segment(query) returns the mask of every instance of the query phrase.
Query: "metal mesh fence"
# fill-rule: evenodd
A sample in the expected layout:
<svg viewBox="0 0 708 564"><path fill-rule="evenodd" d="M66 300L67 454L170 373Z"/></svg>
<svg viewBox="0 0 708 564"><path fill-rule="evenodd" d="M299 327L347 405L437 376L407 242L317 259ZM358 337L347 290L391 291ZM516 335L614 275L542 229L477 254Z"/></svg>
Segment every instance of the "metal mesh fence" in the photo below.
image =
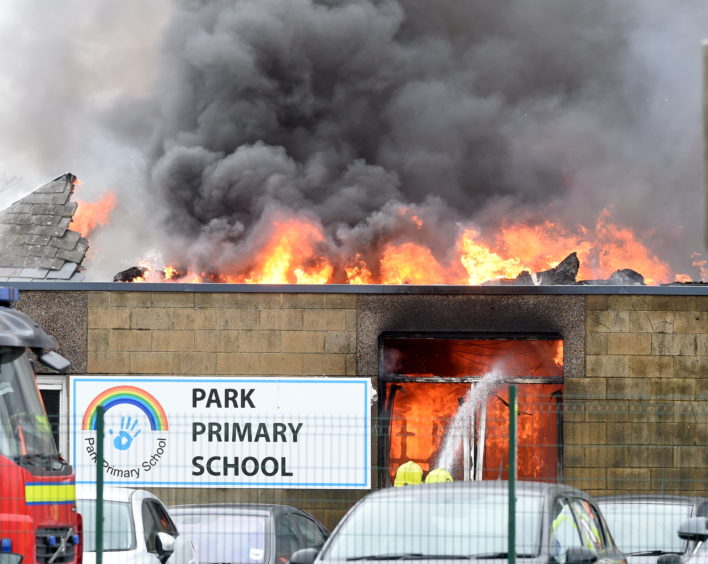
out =
<svg viewBox="0 0 708 564"><path fill-rule="evenodd" d="M324 394L320 404L293 397L278 402L282 409L250 409L262 400L242 389L227 402L224 393L211 399L206 385L195 408L181 412L149 413L138 404L117 404L106 411L104 452L103 543L105 554L121 554L127 561L139 552L155 557L172 552L176 562L194 548L198 562L286 562L301 548L320 550L329 532L341 526L319 557L325 560L390 558L509 556L509 477L516 477L514 522L516 558L552 556L559 562L569 561L568 549L587 549L612 560L615 546L624 554L687 554L701 544L678 536L679 526L692 518L708 517L708 401L679 396L595 398L564 395L562 385L543 383L518 387L515 449L510 428L511 401L508 384L501 383L476 398L473 384L449 394L450 409L437 410L439 398L407 391L407 402L387 404L356 383L336 389L340 404ZM26 544L48 562L59 546L69 547L68 528L58 513L68 478L54 456L31 456L31 425L3 429L0 537L13 551ZM71 413L69 451L61 454L73 464L79 513L83 515L83 549L95 549L97 434L89 400ZM509 474L510 452L516 456L516 473ZM59 434L60 421L51 421L48 428ZM181 399L193 406L194 395Z"/></svg>

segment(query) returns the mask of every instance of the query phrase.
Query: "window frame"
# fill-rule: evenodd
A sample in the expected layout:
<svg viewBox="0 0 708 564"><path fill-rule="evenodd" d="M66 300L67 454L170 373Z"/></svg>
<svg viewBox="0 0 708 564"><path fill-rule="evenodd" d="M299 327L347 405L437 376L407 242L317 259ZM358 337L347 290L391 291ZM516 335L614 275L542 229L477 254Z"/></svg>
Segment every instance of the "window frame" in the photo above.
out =
<svg viewBox="0 0 708 564"><path fill-rule="evenodd" d="M65 376L40 374L36 376L36 383L39 391L46 390L59 391L58 435L60 440L56 446L58 451L65 460L69 460L68 453L70 452L69 445L70 439L69 435L68 414L68 386Z"/></svg>

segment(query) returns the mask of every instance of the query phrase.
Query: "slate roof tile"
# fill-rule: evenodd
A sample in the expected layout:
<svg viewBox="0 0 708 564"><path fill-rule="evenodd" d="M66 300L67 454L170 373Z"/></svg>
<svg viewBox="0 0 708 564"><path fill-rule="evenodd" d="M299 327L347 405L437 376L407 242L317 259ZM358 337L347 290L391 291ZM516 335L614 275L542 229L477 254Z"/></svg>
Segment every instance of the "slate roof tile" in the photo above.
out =
<svg viewBox="0 0 708 564"><path fill-rule="evenodd" d="M53 271L49 271L46 275L46 279L61 279L66 280L71 278L77 270L78 266L76 263L66 262L62 268L58 270Z"/></svg>
<svg viewBox="0 0 708 564"><path fill-rule="evenodd" d="M76 177L68 173L43 186L0 212L0 278L11 280L64 279L79 280L84 278L82 263L89 246L88 240L80 236L78 232L70 230L69 227L78 204L69 200L74 190Z"/></svg>

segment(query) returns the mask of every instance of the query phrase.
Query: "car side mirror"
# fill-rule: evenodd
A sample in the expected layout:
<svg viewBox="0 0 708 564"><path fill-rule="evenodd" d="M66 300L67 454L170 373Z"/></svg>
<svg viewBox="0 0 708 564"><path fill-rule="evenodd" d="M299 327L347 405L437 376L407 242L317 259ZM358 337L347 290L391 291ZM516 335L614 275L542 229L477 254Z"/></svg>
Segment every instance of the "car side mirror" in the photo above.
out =
<svg viewBox="0 0 708 564"><path fill-rule="evenodd" d="M155 545L160 562L164 564L174 552L175 546L175 538L170 534L163 532L159 532L156 534Z"/></svg>
<svg viewBox="0 0 708 564"><path fill-rule="evenodd" d="M657 564L680 564L681 560L681 556L678 554L666 554L661 556L657 560Z"/></svg>
<svg viewBox="0 0 708 564"><path fill-rule="evenodd" d="M596 553L587 548L578 546L579 547L571 547L567 549L565 562L568 564L593 564L598 561L598 557Z"/></svg>
<svg viewBox="0 0 708 564"><path fill-rule="evenodd" d="M320 550L313 548L304 548L298 550L290 556L290 564L312 564L316 558Z"/></svg>
<svg viewBox="0 0 708 564"><path fill-rule="evenodd" d="M704 517L694 517L684 522L679 526L678 535L681 539L696 542L700 542L708 540L708 518Z"/></svg>

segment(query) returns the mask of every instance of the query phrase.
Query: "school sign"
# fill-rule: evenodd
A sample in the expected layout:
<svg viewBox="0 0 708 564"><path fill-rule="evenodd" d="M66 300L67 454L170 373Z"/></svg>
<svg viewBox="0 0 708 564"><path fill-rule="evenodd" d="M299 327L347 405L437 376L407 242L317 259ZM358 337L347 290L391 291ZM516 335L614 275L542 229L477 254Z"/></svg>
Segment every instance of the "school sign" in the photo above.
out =
<svg viewBox="0 0 708 564"><path fill-rule="evenodd" d="M127 377L71 377L71 453L78 483L95 484L97 459L96 426L99 405L105 408L103 469L105 484L128 486L189 487L366 489L371 488L370 381L365 378L249 378Z"/></svg>

